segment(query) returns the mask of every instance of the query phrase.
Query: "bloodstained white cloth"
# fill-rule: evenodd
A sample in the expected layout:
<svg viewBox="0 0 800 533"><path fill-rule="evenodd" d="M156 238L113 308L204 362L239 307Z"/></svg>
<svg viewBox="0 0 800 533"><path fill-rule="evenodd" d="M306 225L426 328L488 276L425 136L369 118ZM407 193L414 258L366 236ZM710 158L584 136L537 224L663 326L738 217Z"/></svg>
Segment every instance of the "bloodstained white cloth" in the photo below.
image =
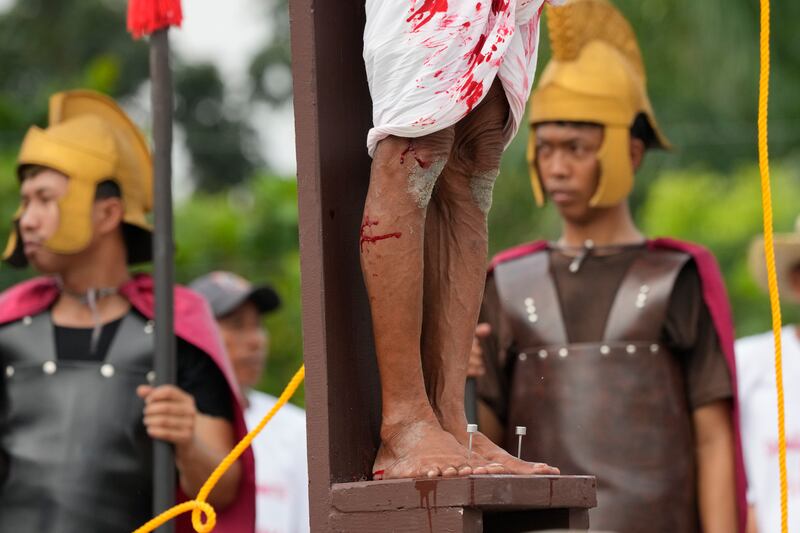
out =
<svg viewBox="0 0 800 533"><path fill-rule="evenodd" d="M378 142L389 135L407 138L415 138L441 130L455 124L472 110L488 92L496 76L501 80L511 112L504 131L506 145L510 142L521 123L536 68L541 13L544 3L560 4L562 0L366 0L366 23L364 35L364 59L373 105L373 127L368 134L367 145L371 157Z"/></svg>

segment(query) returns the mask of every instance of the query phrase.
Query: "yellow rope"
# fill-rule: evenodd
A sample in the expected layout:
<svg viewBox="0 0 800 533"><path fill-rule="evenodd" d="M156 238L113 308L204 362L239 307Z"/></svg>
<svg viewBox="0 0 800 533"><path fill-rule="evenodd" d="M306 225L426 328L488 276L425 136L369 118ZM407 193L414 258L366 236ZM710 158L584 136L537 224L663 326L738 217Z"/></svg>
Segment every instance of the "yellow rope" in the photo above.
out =
<svg viewBox="0 0 800 533"><path fill-rule="evenodd" d="M773 220L768 147L768 107L770 64L770 0L761 0L761 36L760 40L761 58L758 122L758 149L761 180L764 227L764 243L775 349L775 370L777 390L779 463L781 506L781 533L788 533L788 493L786 459L785 414L783 378L781 331L781 313L775 261L773 238Z"/></svg>
<svg viewBox="0 0 800 533"><path fill-rule="evenodd" d="M305 371L303 364L299 369L280 396L277 402L257 426L244 437L216 468L203 485L195 499L181 503L162 513L134 531L134 533L149 533L170 520L186 512L192 511L192 525L197 533L210 533L216 525L216 513L213 507L205 501L207 497L219 480L231 466L251 444L256 437L273 417L288 401L294 394L304 379Z"/></svg>

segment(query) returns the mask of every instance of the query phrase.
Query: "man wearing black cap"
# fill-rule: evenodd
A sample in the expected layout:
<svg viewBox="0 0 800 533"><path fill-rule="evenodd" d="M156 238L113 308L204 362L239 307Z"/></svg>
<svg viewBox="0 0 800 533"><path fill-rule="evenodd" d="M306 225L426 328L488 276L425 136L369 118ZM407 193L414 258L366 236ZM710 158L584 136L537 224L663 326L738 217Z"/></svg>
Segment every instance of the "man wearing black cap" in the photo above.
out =
<svg viewBox="0 0 800 533"><path fill-rule="evenodd" d="M208 301L219 326L224 343L247 404L245 414L246 423L251 430L275 404L276 398L254 389L261 379L269 348L269 335L262 322L262 316L280 307L280 300L276 292L267 285L253 285L238 275L228 272L217 271L205 275L191 282L191 288L203 295ZM256 461L257 505L256 532L296 533L309 531L308 512L305 419L304 411L288 403L276 415L253 445Z"/></svg>

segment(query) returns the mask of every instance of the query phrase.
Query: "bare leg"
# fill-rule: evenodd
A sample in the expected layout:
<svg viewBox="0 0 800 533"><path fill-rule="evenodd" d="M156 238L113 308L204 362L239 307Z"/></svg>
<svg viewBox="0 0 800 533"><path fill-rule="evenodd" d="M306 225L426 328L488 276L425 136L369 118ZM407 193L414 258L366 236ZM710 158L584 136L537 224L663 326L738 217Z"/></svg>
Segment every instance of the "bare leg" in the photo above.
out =
<svg viewBox="0 0 800 533"><path fill-rule="evenodd" d="M482 103L456 126L454 147L435 190L425 225L425 280L422 354L427 391L435 412L443 427L465 445L467 441L464 395L468 358L480 307L486 274L487 244L487 215L491 202L492 187L497 176L503 147L503 129L509 109L500 81L496 81ZM473 451L492 463L488 467L489 473L552 474L558 471L547 466L518 460L494 444L482 434L473 435Z"/></svg>
<svg viewBox="0 0 800 533"><path fill-rule="evenodd" d="M425 391L421 362L420 345L422 315L423 247L426 210L434 184L442 169L452 147L453 129L448 129L414 141L391 137L380 142L376 150L360 236L362 270L370 301L382 394L381 445L373 470L375 479L468 475L487 472L482 465L474 469L467 465L467 452L452 435L443 431L433 411Z"/></svg>

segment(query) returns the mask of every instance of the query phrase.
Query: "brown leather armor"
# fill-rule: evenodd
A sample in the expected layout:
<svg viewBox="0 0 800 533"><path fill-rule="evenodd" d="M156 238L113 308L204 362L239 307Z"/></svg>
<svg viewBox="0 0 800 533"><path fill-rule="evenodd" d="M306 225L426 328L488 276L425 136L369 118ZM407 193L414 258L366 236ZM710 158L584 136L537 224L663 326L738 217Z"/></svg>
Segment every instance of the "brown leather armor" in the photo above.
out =
<svg viewBox="0 0 800 533"><path fill-rule="evenodd" d="M544 251L500 264L494 273L503 312L511 326L515 343L509 354L510 378L507 448L516 452L515 426L527 424L527 435L523 441L522 458L557 465L563 474L590 474L598 477L598 507L590 512L592 528L623 533L693 533L699 530L696 496L694 444L684 376L680 363L660 341L673 286L689 256L679 252L660 250L645 252L635 260L619 288L606 323L604 338L598 342L569 344L555 285L549 270L549 252Z"/></svg>

